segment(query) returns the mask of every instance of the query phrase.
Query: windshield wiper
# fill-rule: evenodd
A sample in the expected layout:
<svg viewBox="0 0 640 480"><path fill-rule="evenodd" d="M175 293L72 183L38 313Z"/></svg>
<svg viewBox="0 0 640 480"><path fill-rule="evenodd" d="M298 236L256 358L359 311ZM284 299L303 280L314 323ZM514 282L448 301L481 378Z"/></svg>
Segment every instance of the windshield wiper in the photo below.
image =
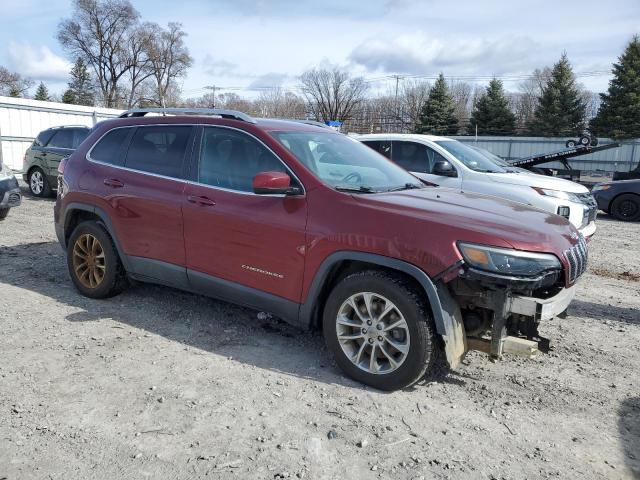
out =
<svg viewBox="0 0 640 480"><path fill-rule="evenodd" d="M419 189L423 188L423 185L411 183L405 183L405 184L401 186L388 189L387 192L391 192L398 191L414 189Z"/></svg>
<svg viewBox="0 0 640 480"><path fill-rule="evenodd" d="M363 185L361 186L352 186L342 185L338 185L334 187L334 188L339 191L359 193L376 193L376 192L372 187Z"/></svg>

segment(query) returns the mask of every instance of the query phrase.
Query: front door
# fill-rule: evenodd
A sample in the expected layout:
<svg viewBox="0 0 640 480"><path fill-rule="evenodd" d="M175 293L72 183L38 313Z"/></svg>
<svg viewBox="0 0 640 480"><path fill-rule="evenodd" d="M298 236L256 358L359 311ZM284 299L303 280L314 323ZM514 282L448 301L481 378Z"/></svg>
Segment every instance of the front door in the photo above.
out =
<svg viewBox="0 0 640 480"><path fill-rule="evenodd" d="M193 177L195 181L186 186L183 203L184 232L188 275L192 284L200 285L208 279L213 282L221 280L271 294L295 302L300 302L304 265L306 214L307 208L304 196L258 195L252 192L252 179L258 172L279 171L289 173L293 182L298 182L279 158L253 136L235 129L220 127L204 127L200 144L195 150L197 154L196 168Z"/></svg>

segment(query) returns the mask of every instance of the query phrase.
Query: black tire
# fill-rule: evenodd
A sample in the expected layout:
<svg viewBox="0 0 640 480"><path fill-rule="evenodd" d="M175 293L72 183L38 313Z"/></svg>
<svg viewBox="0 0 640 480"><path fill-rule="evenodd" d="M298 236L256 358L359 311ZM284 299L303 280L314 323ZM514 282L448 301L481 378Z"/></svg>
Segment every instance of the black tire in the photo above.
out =
<svg viewBox="0 0 640 480"><path fill-rule="evenodd" d="M579 143L583 146L589 146L591 142L591 138L588 136L586 135L584 135L579 138Z"/></svg>
<svg viewBox="0 0 640 480"><path fill-rule="evenodd" d="M569 148L574 148L576 145L576 141L574 140L568 140L566 143L566 147Z"/></svg>
<svg viewBox="0 0 640 480"><path fill-rule="evenodd" d="M35 167L29 171L28 180L28 185L30 193L35 197L44 198L50 197L52 195L52 191L51 187L43 170L39 167ZM37 178L38 182L34 182ZM39 186L41 183L41 187Z"/></svg>
<svg viewBox="0 0 640 480"><path fill-rule="evenodd" d="M67 263L70 275L75 287L82 295L96 299L112 297L122 292L128 284L126 274L123 267L112 239L102 225L94 221L86 221L78 225L72 233L69 239L67 249ZM74 264L74 249L79 238L87 235L93 237L98 241L103 253L103 262L104 266L102 279L97 285L93 286L87 285L87 281L82 279Z"/></svg>
<svg viewBox="0 0 640 480"><path fill-rule="evenodd" d="M614 199L610 207L610 213L617 219L623 221L635 221L640 220L640 196L633 194L622 194Z"/></svg>
<svg viewBox="0 0 640 480"><path fill-rule="evenodd" d="M6 218L9 212L9 208L2 208L4 209L0 209L0 220L2 220Z"/></svg>
<svg viewBox="0 0 640 480"><path fill-rule="evenodd" d="M356 273L348 276L335 286L326 303L323 319L323 331L326 343L340 368L353 379L381 390L392 391L410 386L432 371L438 357L440 348L437 340L435 326L423 294L401 276L379 271L372 270ZM355 365L343 350L338 337L336 321L340 309L346 300L360 292L370 292L384 297L394 303L405 319L409 334L409 349L403 362L396 369L385 374L370 373Z"/></svg>

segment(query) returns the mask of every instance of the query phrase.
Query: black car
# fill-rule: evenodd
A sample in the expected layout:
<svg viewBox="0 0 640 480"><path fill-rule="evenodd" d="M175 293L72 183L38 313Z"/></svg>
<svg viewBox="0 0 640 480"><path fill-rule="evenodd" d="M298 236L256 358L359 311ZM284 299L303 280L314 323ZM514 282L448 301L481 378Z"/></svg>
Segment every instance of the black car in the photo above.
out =
<svg viewBox="0 0 640 480"><path fill-rule="evenodd" d="M12 171L5 165L3 166L0 162L0 220L4 219L7 215L10 208L20 205L21 201L21 192L16 178Z"/></svg>
<svg viewBox="0 0 640 480"><path fill-rule="evenodd" d="M31 194L38 197L46 197L51 195L53 189L57 188L57 168L63 158L71 154L86 137L91 129L85 126L62 126L48 129L41 132L27 150L25 154L23 179L28 184Z"/></svg>
<svg viewBox="0 0 640 480"><path fill-rule="evenodd" d="M617 219L624 221L636 221L640 220L640 180L623 180L596 184L592 190L593 195L598 205L598 208L610 214Z"/></svg>

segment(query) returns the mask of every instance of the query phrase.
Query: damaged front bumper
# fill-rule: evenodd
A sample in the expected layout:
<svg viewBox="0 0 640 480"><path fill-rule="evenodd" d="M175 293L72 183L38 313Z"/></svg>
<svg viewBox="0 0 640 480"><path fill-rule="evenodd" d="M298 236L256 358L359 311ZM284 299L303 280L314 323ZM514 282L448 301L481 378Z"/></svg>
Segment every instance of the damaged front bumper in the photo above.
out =
<svg viewBox="0 0 640 480"><path fill-rule="evenodd" d="M510 302L507 308L508 313L516 314L530 317L536 321L546 321L558 316L566 311L575 296L576 287L574 286L562 289L558 294L550 298L543 299L518 295L511 296L508 300Z"/></svg>

